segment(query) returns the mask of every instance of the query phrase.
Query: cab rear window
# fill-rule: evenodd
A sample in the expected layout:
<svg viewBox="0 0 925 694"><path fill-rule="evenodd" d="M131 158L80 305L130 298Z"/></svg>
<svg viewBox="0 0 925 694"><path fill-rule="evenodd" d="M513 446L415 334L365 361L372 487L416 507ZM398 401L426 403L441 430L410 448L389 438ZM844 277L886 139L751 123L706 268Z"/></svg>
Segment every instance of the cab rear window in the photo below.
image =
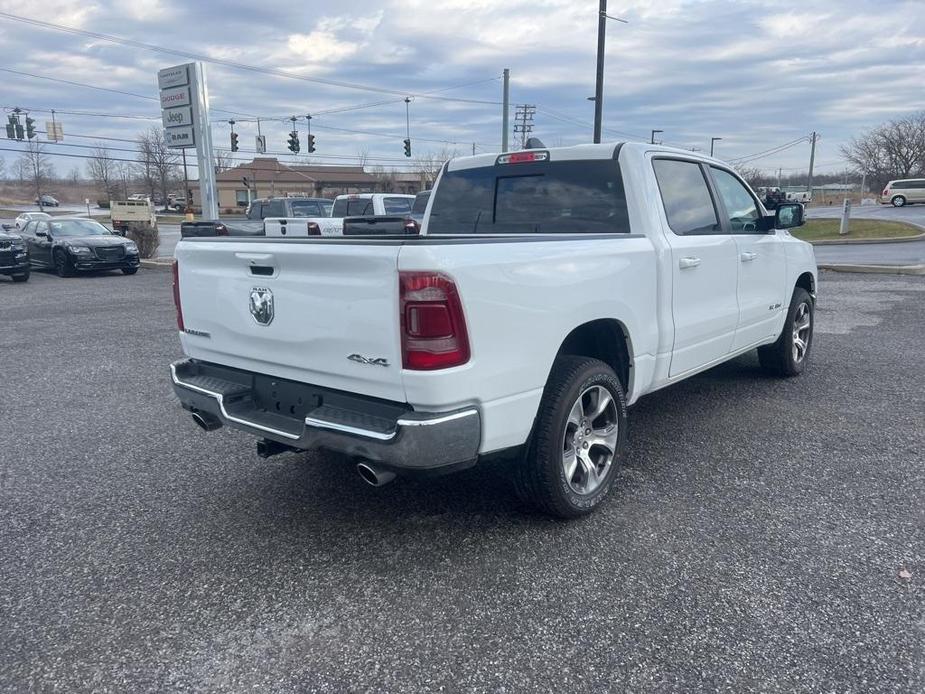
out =
<svg viewBox="0 0 925 694"><path fill-rule="evenodd" d="M519 163L445 172L435 191L428 224L428 234L522 233L630 233L624 187L618 162L614 160L584 160L580 161Z"/></svg>

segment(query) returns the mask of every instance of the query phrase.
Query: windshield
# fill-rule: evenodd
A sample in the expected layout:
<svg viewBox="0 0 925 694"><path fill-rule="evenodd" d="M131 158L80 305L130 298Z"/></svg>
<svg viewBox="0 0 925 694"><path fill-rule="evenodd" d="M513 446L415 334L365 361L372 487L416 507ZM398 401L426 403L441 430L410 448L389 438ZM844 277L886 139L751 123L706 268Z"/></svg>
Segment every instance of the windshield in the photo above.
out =
<svg viewBox="0 0 925 694"><path fill-rule="evenodd" d="M52 235L59 237L71 237L92 236L109 235L110 231L107 228L96 222L91 220L63 220L48 222Z"/></svg>
<svg viewBox="0 0 925 694"><path fill-rule="evenodd" d="M517 163L446 172L434 192L428 227L428 234L515 233L630 233L624 188L619 165L614 159L573 161Z"/></svg>

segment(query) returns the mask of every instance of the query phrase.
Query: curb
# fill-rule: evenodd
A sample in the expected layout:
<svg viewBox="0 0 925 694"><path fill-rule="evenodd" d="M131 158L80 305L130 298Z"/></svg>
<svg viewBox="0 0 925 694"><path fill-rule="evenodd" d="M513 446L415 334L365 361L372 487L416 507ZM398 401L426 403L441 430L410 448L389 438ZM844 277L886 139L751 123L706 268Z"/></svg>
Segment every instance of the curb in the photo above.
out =
<svg viewBox="0 0 925 694"><path fill-rule="evenodd" d="M155 259L144 259L140 260L140 265L145 268L161 270L172 270L173 260L172 258L157 258Z"/></svg>
<svg viewBox="0 0 925 694"><path fill-rule="evenodd" d="M925 240L925 232L916 235L900 237L890 237L875 239L838 239L810 241L813 246L836 245L876 244L883 243L894 243L911 242Z"/></svg>
<svg viewBox="0 0 925 694"><path fill-rule="evenodd" d="M851 273L880 274L917 275L925 275L925 264L907 265L875 265L853 264L819 264L817 268L831 271Z"/></svg>

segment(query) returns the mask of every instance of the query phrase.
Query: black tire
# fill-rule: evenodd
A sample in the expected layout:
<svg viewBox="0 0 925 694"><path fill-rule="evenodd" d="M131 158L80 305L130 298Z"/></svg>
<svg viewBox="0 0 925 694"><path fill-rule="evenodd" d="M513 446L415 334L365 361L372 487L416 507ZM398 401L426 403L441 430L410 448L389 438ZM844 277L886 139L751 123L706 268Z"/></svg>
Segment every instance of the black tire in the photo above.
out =
<svg viewBox="0 0 925 694"><path fill-rule="evenodd" d="M29 280L31 272L28 270L23 273L17 274L12 275L13 282L22 283L26 282Z"/></svg>
<svg viewBox="0 0 925 694"><path fill-rule="evenodd" d="M770 374L782 377L793 377L802 374L810 358L814 331L814 301L808 292L801 287L795 287L783 329L781 334L773 344L757 348L761 366ZM794 332L798 317L803 315L803 310L809 318L808 335L803 335L804 348L799 359L795 354L796 349Z"/></svg>
<svg viewBox="0 0 925 694"><path fill-rule="evenodd" d="M136 267L134 268L122 268L122 273L126 275L133 275L137 273L138 272L138 268Z"/></svg>
<svg viewBox="0 0 925 694"><path fill-rule="evenodd" d="M624 456L627 426L625 394L619 380L613 370L602 361L587 357L564 355L556 360L544 392L525 459L516 464L514 471L515 487L520 497L543 512L564 519L577 518L591 513L602 502L609 492ZM574 480L567 479L563 459L569 427L569 415L581 395L599 385L611 395L613 408L607 411L615 418L616 438L612 459L597 487L589 493L580 493L573 488ZM576 474L581 472L580 465L575 465ZM598 450L592 443L591 450Z"/></svg>
<svg viewBox="0 0 925 694"><path fill-rule="evenodd" d="M60 250L54 251L54 262L55 270L58 276L64 278L73 276L74 272L72 265L65 252Z"/></svg>
<svg viewBox="0 0 925 694"><path fill-rule="evenodd" d="M898 208L906 205L907 203L905 196L897 195L892 198L891 202L893 206Z"/></svg>

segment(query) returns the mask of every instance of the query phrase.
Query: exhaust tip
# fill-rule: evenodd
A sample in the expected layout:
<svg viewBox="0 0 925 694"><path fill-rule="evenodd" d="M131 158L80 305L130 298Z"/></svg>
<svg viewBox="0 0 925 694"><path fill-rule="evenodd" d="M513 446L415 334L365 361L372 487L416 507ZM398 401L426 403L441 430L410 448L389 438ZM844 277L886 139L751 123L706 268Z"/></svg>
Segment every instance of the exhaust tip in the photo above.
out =
<svg viewBox="0 0 925 694"><path fill-rule="evenodd" d="M376 467L368 463L362 462L357 465L357 471L362 479L372 486L377 487L383 486L394 480L396 476L394 472Z"/></svg>
<svg viewBox="0 0 925 694"><path fill-rule="evenodd" d="M208 432L216 430L222 427L221 421L207 414L199 412L193 412L191 416L194 422L202 429Z"/></svg>

